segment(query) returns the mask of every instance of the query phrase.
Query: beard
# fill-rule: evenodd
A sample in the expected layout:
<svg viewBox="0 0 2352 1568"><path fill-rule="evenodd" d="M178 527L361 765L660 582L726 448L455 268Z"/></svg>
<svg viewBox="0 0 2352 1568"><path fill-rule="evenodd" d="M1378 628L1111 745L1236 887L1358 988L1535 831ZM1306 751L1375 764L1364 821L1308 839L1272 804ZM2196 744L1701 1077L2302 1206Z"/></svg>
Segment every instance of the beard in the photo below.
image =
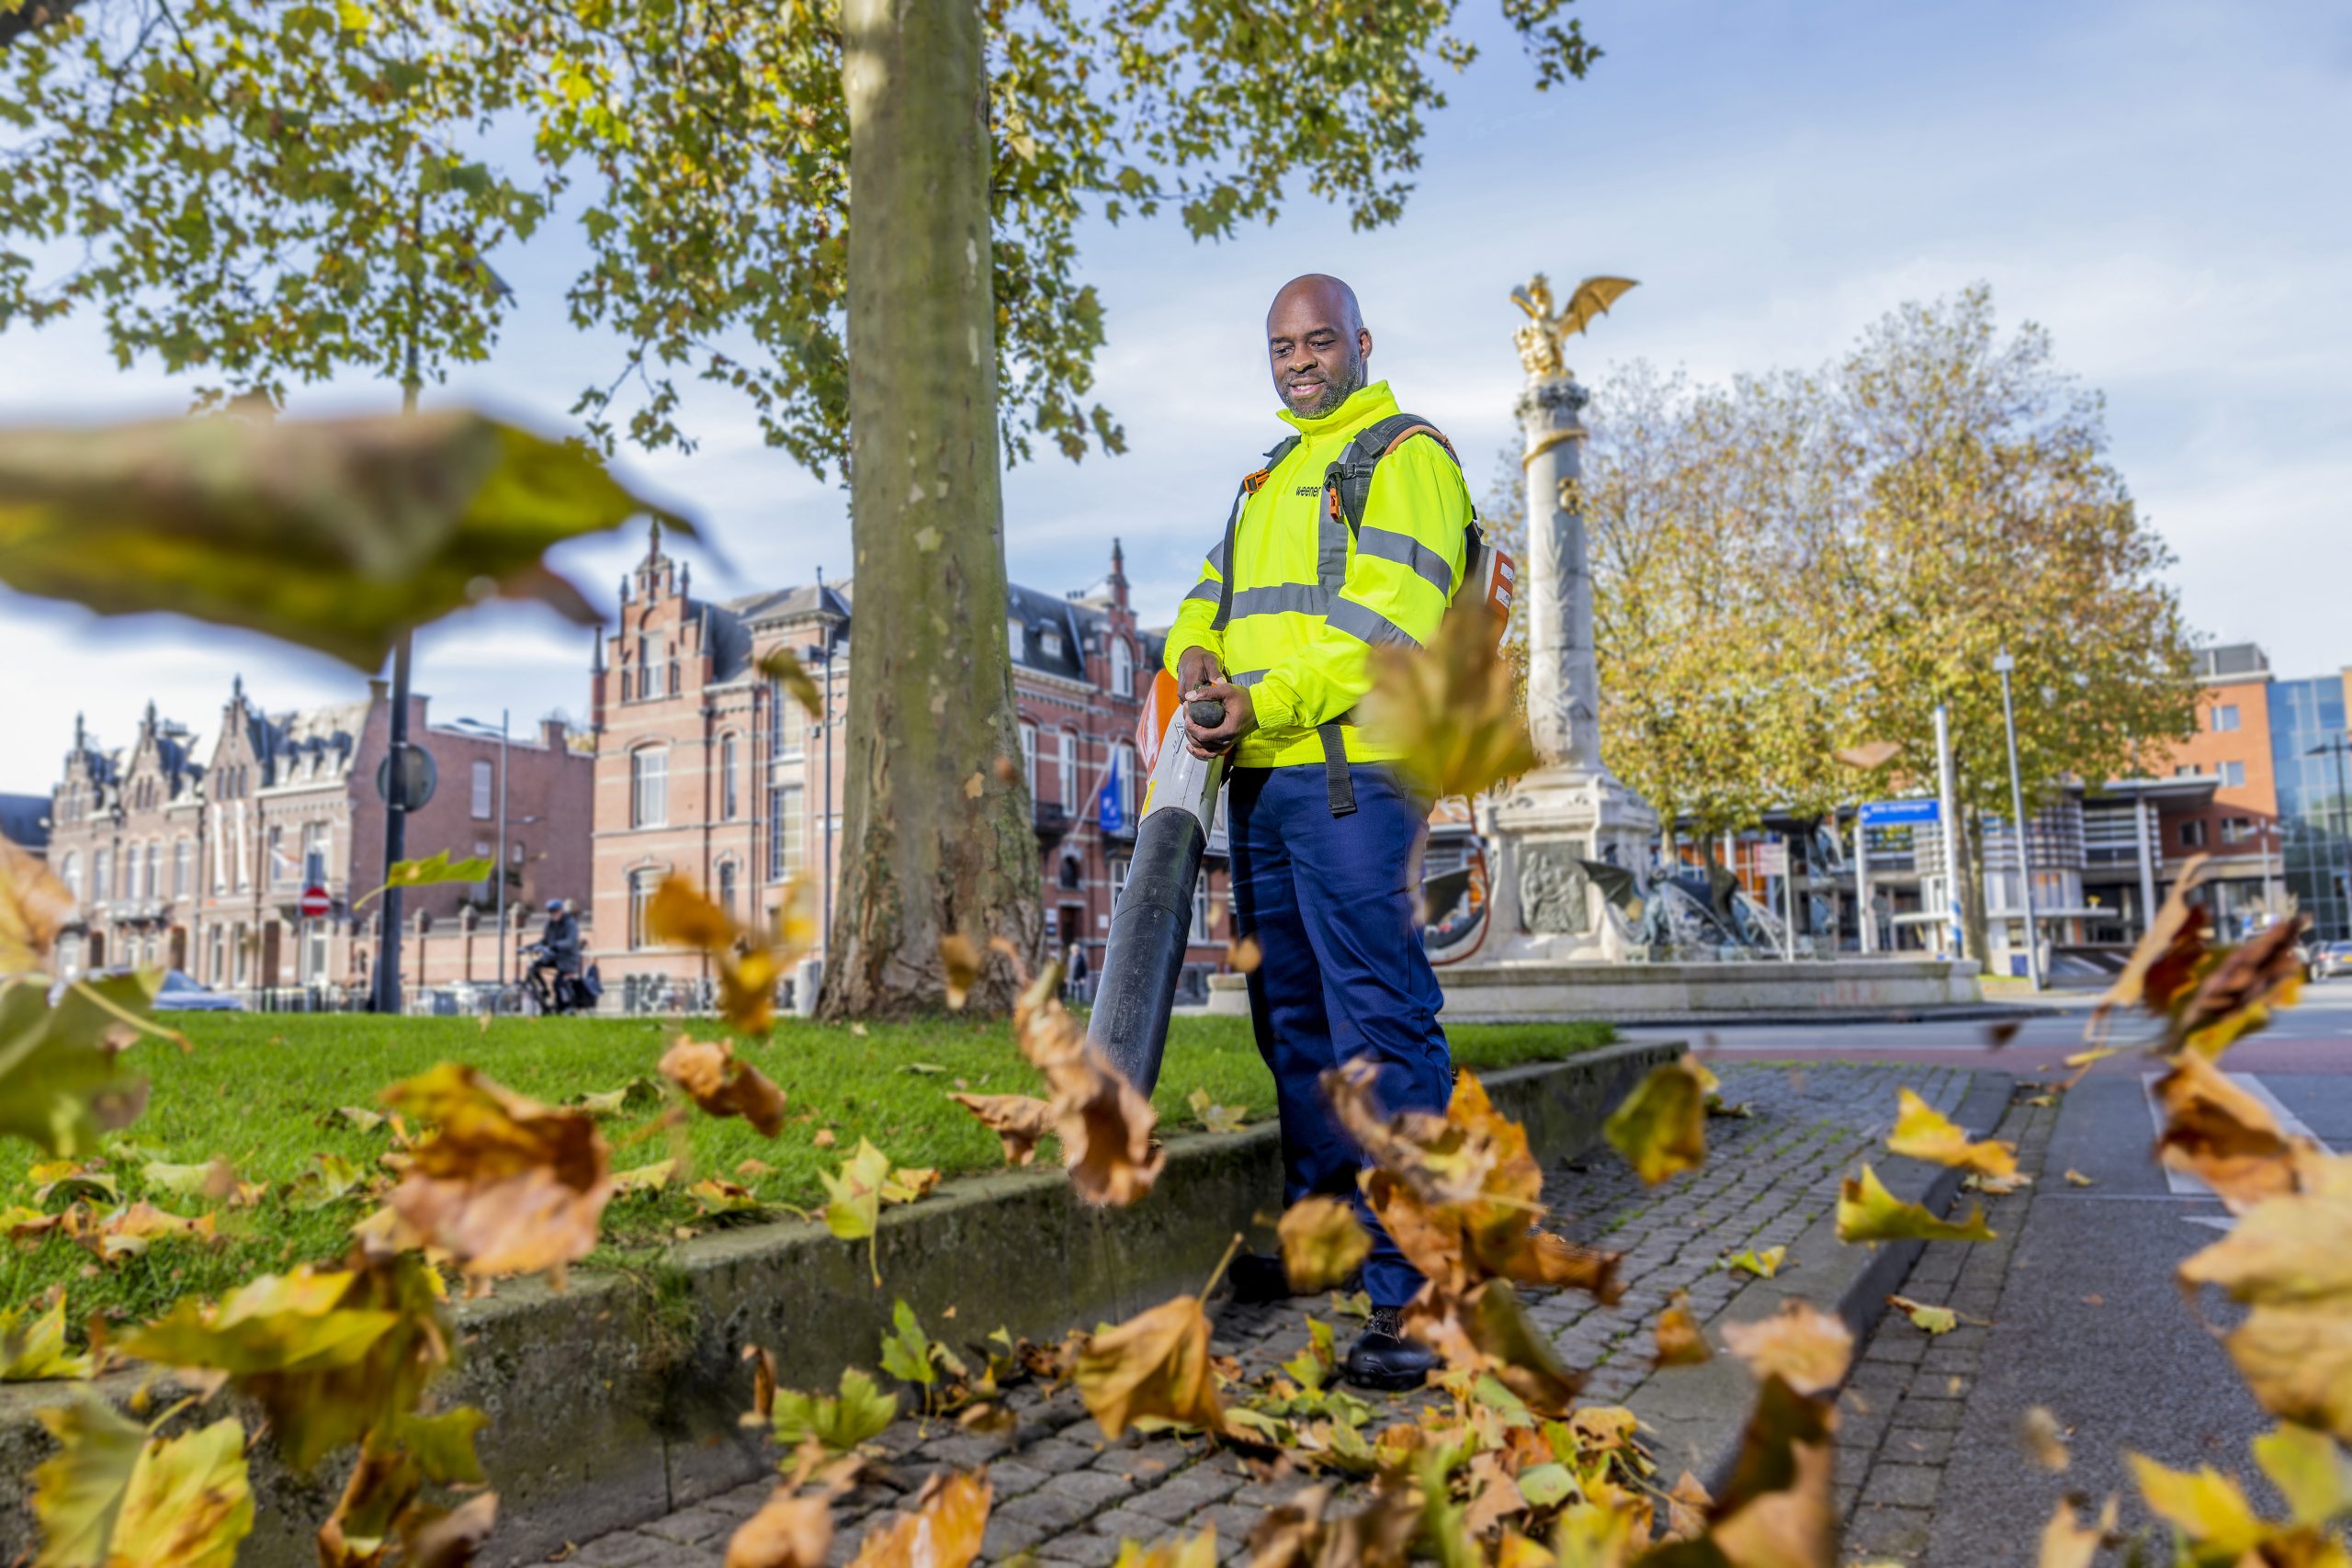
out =
<svg viewBox="0 0 2352 1568"><path fill-rule="evenodd" d="M1351 396L1368 383L1365 361L1360 355L1351 354L1344 365L1339 367L1336 374L1328 375L1320 395L1309 407L1294 409L1296 417L1310 420L1321 418L1335 411Z"/></svg>

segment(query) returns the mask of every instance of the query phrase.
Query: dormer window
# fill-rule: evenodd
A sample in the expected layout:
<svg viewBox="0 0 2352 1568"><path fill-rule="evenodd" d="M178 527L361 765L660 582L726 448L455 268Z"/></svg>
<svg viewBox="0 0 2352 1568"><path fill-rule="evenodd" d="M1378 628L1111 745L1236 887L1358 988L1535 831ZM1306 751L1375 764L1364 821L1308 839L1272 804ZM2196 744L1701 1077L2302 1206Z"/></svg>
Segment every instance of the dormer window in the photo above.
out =
<svg viewBox="0 0 2352 1568"><path fill-rule="evenodd" d="M1133 658L1129 644L1124 638L1114 637L1110 642L1110 685L1113 692L1123 697L1131 697L1134 693L1134 672Z"/></svg>
<svg viewBox="0 0 2352 1568"><path fill-rule="evenodd" d="M1062 639L1058 631L1049 628L1040 632L1040 647L1042 656L1047 660L1058 661L1062 656Z"/></svg>

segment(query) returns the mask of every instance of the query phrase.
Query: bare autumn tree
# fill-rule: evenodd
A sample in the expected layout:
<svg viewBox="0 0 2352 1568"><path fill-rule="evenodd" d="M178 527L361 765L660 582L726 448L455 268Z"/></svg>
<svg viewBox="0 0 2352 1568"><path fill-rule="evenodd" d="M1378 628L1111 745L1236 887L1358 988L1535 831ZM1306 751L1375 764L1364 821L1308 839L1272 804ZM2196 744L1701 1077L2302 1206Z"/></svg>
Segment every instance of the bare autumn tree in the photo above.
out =
<svg viewBox="0 0 2352 1568"><path fill-rule="evenodd" d="M858 617L849 696L849 781L842 882L820 1010L829 1016L895 1014L943 1003L942 936L1001 937L1034 956L1042 938L1037 858L1026 785L1000 761L1018 754L1006 623L1000 464L1047 443L1071 459L1125 446L1115 416L1090 397L1103 310L1080 276L1075 225L1089 213L1117 221L1171 213L1197 241L1274 218L1292 192L1343 205L1360 228L1393 222L1405 206L1427 115L1445 104L1440 78L1477 52L1453 31L1456 6L1406 0L1266 6L1237 0L1004 3L1001 0L562 0L524 7L543 62L540 147L561 168L585 164L596 175L584 221L595 255L571 295L577 321L618 330L628 346L619 376L584 395L580 408L605 440L683 441L674 377L682 371L739 389L757 408L769 437L819 474L844 471L849 482ZM1500 17L1524 45L1539 89L1582 75L1594 55L1560 0L1501 0ZM1013 997L1010 967L993 961L971 1004L1002 1009Z"/></svg>

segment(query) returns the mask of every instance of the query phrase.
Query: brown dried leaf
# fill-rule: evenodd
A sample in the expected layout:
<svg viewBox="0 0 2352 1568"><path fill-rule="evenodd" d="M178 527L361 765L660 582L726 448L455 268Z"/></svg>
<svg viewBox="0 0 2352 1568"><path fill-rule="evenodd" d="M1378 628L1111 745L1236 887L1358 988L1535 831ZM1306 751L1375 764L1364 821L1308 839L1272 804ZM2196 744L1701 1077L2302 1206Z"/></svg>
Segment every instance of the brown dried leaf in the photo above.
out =
<svg viewBox="0 0 2352 1568"><path fill-rule="evenodd" d="M1316 1485L1267 1510L1250 1533L1249 1568L1407 1568L1412 1541L1420 1526L1422 1511L1420 1498L1406 1488L1377 1488L1363 1509L1342 1515L1334 1513L1332 1488Z"/></svg>
<svg viewBox="0 0 2352 1568"><path fill-rule="evenodd" d="M1711 1074L1686 1055L1656 1066L1603 1125L1607 1141L1632 1165L1645 1184L1654 1185L1701 1165L1705 1157L1705 1095L1714 1087Z"/></svg>
<svg viewBox="0 0 2352 1568"><path fill-rule="evenodd" d="M468 1066L447 1063L386 1090L384 1102L437 1129L417 1147L388 1202L400 1222L423 1243L445 1250L474 1277L548 1269L560 1285L563 1268L595 1247L601 1213L613 1190L607 1147L592 1117L582 1111L551 1108L506 1090Z"/></svg>
<svg viewBox="0 0 2352 1568"><path fill-rule="evenodd" d="M1493 626L1481 616L1447 615L1427 649L1382 646L1373 649L1374 686L1361 705L1365 730L1396 748L1403 761L1398 764L1434 797L1478 794L1491 785L1532 769L1537 760L1521 713L1513 667L1500 654Z"/></svg>
<svg viewBox="0 0 2352 1568"><path fill-rule="evenodd" d="M729 1043L698 1043L681 1033L658 1064L661 1075L677 1084L706 1113L720 1118L743 1117L763 1136L773 1138L780 1133L785 1120L787 1100L780 1089L751 1065L737 1058Z"/></svg>
<svg viewBox="0 0 2352 1568"><path fill-rule="evenodd" d="M958 931L941 935L938 945L945 975L945 1000L950 1009L959 1010L965 1006L970 991L981 976L983 961L979 949L970 937Z"/></svg>
<svg viewBox="0 0 2352 1568"><path fill-rule="evenodd" d="M1114 1438L1140 1421L1169 1422L1216 1433L1225 1424L1209 1351L1210 1325L1198 1299L1185 1294L1093 1336L1078 1353L1074 1378L1082 1399L1107 1438Z"/></svg>
<svg viewBox="0 0 2352 1568"><path fill-rule="evenodd" d="M2167 1013L2177 992L2188 982L2204 953L2209 918L2203 907L2189 898L2201 882L2208 857L2199 855L2189 858L2125 967L2094 1008L2086 1031L2095 1032L2111 1010L2143 1007L2160 1016Z"/></svg>
<svg viewBox="0 0 2352 1568"><path fill-rule="evenodd" d="M2237 1039L2263 1028L2276 1007L2291 1005L2299 994L2304 972L2301 943L2309 925L2309 916L2298 914L2267 927L2243 943L2225 951L2201 979L2173 1022L2172 1035L2188 1049L2217 1056Z"/></svg>
<svg viewBox="0 0 2352 1568"><path fill-rule="evenodd" d="M759 673L766 679L779 682L800 705L808 716L821 718L824 712L823 698L816 682L789 645L779 645L761 659L758 665Z"/></svg>
<svg viewBox="0 0 2352 1568"><path fill-rule="evenodd" d="M58 933L74 910L74 899L60 879L38 858L5 838L0 838L0 976L46 972Z"/></svg>
<svg viewBox="0 0 2352 1568"><path fill-rule="evenodd" d="M991 1489L984 1474L936 1473L917 1496L914 1514L899 1516L867 1533L850 1568L967 1568L979 1553L991 1501Z"/></svg>
<svg viewBox="0 0 2352 1568"><path fill-rule="evenodd" d="M2052 1473L2063 1473L2070 1468L2071 1453L2067 1447L2064 1429L2051 1411L2041 1405L2028 1407L2019 1419L2018 1436L2020 1448L2031 1461Z"/></svg>
<svg viewBox="0 0 2352 1568"><path fill-rule="evenodd" d="M1461 1371L1490 1372L1539 1416L1563 1416L1583 1382L1582 1375L1564 1368L1555 1358L1549 1337L1527 1320L1513 1285L1507 1280L1490 1280L1451 1300L1427 1287L1402 1313L1402 1330L1435 1351L1451 1367Z"/></svg>
<svg viewBox="0 0 2352 1568"><path fill-rule="evenodd" d="M1753 1323L1726 1325L1722 1331L1725 1346L1747 1363L1758 1379L1778 1376L1799 1394L1816 1395L1832 1392L1841 1383L1853 1352L1853 1335L1842 1318L1798 1299L1790 1299L1774 1316Z"/></svg>
<svg viewBox="0 0 2352 1568"><path fill-rule="evenodd" d="M1286 1209L1276 1227L1288 1279L1294 1291L1306 1295L1337 1286L1359 1267L1371 1251L1371 1238L1359 1221L1351 1204L1329 1197L1310 1196Z"/></svg>
<svg viewBox="0 0 2352 1568"><path fill-rule="evenodd" d="M1227 953L1227 963L1236 971L1245 976L1256 972L1262 961L1262 947L1255 935L1243 935L1228 943Z"/></svg>
<svg viewBox="0 0 2352 1568"><path fill-rule="evenodd" d="M2091 1568L2107 1537L2117 1527L2118 1501L2111 1494L2106 1500L2095 1523L2087 1529L2077 1523L2074 1503L2068 1498L2058 1499L2040 1538L2037 1568Z"/></svg>
<svg viewBox="0 0 2352 1568"><path fill-rule="evenodd" d="M1026 1057L1045 1075L1054 1094L1050 1102L1055 1132L1061 1141L1074 1188L1089 1202L1124 1207L1149 1190L1165 1164L1165 1151L1153 1141L1156 1118L1148 1100L1086 1042L1083 1032L1059 1001L1060 970L1049 964L1015 1002L1015 1035Z"/></svg>
<svg viewBox="0 0 2352 1568"><path fill-rule="evenodd" d="M1687 1292L1674 1292L1668 1306L1661 1313L1656 1324L1656 1351L1653 1364L1659 1368L1702 1364L1713 1357L1701 1327L1689 1309Z"/></svg>
<svg viewBox="0 0 2352 1568"><path fill-rule="evenodd" d="M2308 1140L2290 1139L2280 1130L2267 1107L2225 1075L2200 1053L2185 1052L2175 1055L2172 1068L2153 1088L2166 1118L2156 1146L2163 1166L2197 1177L2214 1189L2233 1210L2241 1213L2263 1201L2292 1192L2298 1186L2294 1157L2299 1147L2309 1150Z"/></svg>
<svg viewBox="0 0 2352 1568"><path fill-rule="evenodd" d="M794 1498L787 1488L781 1488L729 1538L723 1568L822 1568L831 1549L833 1528L830 1497L822 1495L807 1498Z"/></svg>
<svg viewBox="0 0 2352 1568"><path fill-rule="evenodd" d="M682 877L666 878L647 906L647 930L655 942L693 948L707 954L719 973L719 1015L734 1029L763 1036L774 1029L775 992L786 973L814 941L811 885L797 879L787 886L774 932L748 930Z"/></svg>
<svg viewBox="0 0 2352 1568"><path fill-rule="evenodd" d="M1033 1162L1037 1143L1053 1130L1052 1106L1047 1101L1030 1096L1014 1094L994 1095L958 1093L948 1096L1001 1137L1006 1164L1023 1167Z"/></svg>

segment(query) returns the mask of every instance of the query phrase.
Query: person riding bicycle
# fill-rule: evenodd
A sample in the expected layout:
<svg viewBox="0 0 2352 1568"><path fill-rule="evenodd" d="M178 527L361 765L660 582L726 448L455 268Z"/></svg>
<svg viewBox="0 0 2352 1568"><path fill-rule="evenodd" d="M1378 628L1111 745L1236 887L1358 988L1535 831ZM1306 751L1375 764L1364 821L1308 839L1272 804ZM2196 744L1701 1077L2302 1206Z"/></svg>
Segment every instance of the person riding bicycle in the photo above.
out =
<svg viewBox="0 0 2352 1568"><path fill-rule="evenodd" d="M582 971L582 952L577 918L564 899L549 900L547 908L548 919L542 940L548 951L549 960L560 976L577 978Z"/></svg>

